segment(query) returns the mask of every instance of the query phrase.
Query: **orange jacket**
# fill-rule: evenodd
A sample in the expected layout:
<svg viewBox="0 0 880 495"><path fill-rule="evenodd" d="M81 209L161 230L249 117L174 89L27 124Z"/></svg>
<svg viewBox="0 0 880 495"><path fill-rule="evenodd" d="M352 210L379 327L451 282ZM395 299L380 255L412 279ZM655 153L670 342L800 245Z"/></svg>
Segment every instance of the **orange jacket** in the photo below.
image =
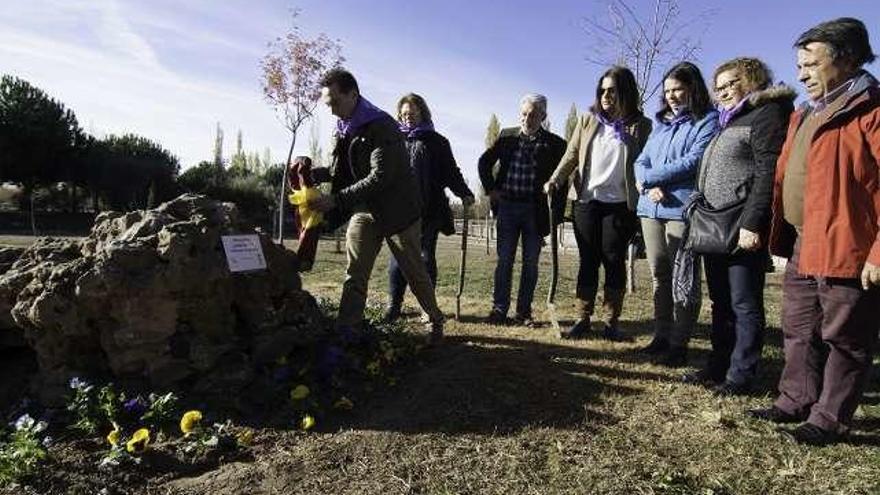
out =
<svg viewBox="0 0 880 495"><path fill-rule="evenodd" d="M848 99L842 107L832 115L826 116L814 135L809 153L804 188L804 216L798 272L803 275L849 278L858 278L866 260L880 266L880 156L880 86L870 74L864 71L844 98ZM782 191L784 174L796 132L808 110L800 109L791 116L787 136L777 163L769 245L772 254L790 258L796 237L795 229L783 219Z"/></svg>

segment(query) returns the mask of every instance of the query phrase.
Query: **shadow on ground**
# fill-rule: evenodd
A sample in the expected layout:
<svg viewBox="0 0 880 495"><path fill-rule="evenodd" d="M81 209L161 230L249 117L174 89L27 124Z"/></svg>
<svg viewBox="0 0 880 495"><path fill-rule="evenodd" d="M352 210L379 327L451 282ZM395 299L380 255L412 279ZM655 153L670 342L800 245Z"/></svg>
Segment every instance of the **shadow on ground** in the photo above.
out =
<svg viewBox="0 0 880 495"><path fill-rule="evenodd" d="M448 433L509 434L526 427L582 428L613 424L618 419L598 411L597 405L605 395L634 395L640 390L616 383L620 379L662 379L665 375L616 369L590 362L599 359L615 359L615 355L625 356L626 352L601 352L561 345L553 345L527 340L478 336L452 336L447 338L445 344L427 352L421 365L412 367L399 385L381 392L353 417L339 420L334 427L413 433L439 432Z"/></svg>

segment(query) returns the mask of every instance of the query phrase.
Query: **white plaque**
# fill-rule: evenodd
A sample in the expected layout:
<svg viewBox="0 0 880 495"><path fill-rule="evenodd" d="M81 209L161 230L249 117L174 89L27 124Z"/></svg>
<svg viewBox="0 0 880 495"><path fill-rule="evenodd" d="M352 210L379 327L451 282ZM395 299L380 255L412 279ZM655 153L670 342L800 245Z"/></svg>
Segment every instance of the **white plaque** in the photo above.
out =
<svg viewBox="0 0 880 495"><path fill-rule="evenodd" d="M231 272L244 272L248 271L261 270L266 268L266 262L262 250L259 235L226 235L221 237L229 268Z"/></svg>

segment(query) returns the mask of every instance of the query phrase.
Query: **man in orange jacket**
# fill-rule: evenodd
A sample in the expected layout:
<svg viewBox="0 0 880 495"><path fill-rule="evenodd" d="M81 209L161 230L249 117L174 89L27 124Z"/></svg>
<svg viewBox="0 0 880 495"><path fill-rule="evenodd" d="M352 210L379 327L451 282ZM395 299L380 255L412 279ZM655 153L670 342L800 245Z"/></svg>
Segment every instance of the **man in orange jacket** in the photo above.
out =
<svg viewBox="0 0 880 495"><path fill-rule="evenodd" d="M838 441L847 431L869 375L873 349L880 326L876 308L880 305L880 120L880 88L876 79L861 68L875 59L864 23L848 17L821 23L802 34L795 43L799 76L811 101L792 115L785 143L777 163L770 242L771 253L790 258L784 275L782 322L786 363L778 386L780 394L771 408L750 411L753 416L778 423L804 422L790 433L797 442L820 446Z"/></svg>

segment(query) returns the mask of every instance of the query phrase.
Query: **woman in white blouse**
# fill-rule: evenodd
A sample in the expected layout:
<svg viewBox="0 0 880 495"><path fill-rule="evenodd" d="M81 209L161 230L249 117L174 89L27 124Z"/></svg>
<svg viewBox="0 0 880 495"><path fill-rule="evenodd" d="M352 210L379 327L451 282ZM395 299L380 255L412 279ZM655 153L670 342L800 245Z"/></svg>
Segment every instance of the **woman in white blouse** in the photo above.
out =
<svg viewBox="0 0 880 495"><path fill-rule="evenodd" d="M569 141L566 152L544 189L569 187L568 198L573 201L574 227L580 258L576 294L579 318L572 328L562 331L560 337L568 339L585 338L589 332L598 288L600 265L604 267L605 273L601 318L603 323L602 337L611 340L624 340L618 326L625 293L626 275L625 265L626 249L637 228L635 210L638 198L635 181L633 162L641 151L651 131L651 121L643 115L638 96L638 88L632 72L627 68L616 66L607 70L599 79L595 93L595 101L588 111L581 116Z"/></svg>

